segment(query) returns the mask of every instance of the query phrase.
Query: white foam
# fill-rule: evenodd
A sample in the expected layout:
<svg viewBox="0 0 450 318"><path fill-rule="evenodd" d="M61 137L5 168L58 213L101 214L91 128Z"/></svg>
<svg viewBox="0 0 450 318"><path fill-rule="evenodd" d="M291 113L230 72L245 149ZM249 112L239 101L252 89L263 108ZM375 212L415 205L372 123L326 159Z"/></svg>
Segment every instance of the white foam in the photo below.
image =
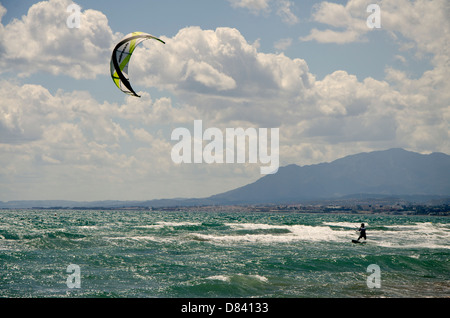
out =
<svg viewBox="0 0 450 318"><path fill-rule="evenodd" d="M104 239L106 239L110 241L132 241L147 242L149 241L161 243L159 242L172 242L173 240L174 239L157 237L153 236L144 235L142 236L134 236L114 237L107 237Z"/></svg>
<svg viewBox="0 0 450 318"><path fill-rule="evenodd" d="M156 238L153 236L131 236L129 237L125 237L128 239L139 241L159 241L160 239L161 238Z"/></svg>
<svg viewBox="0 0 450 318"><path fill-rule="evenodd" d="M235 278L238 279L242 279L255 280L260 282L267 283L268 282L268 278L265 277L260 275L250 275L239 274L230 276L224 275L216 275L208 277L205 279L214 280L218 280L226 282L230 282L231 280Z"/></svg>
<svg viewBox="0 0 450 318"><path fill-rule="evenodd" d="M170 227L189 226L196 226L201 225L201 223L195 222L169 222L159 221L161 222L156 222L156 224L148 225L143 225L135 226L135 228L141 228L158 229L166 227Z"/></svg>
<svg viewBox="0 0 450 318"><path fill-rule="evenodd" d="M158 225L169 226L177 227L178 226L194 226L201 225L201 223L197 222L164 222L160 221L162 222L157 222Z"/></svg>
<svg viewBox="0 0 450 318"><path fill-rule="evenodd" d="M230 228L239 229L253 230L262 229L284 229L289 228L289 225L275 225L256 223L226 223L224 224L230 227Z"/></svg>
<svg viewBox="0 0 450 318"><path fill-rule="evenodd" d="M87 226L81 226L78 228L82 229L91 230L95 230L99 229L99 227L95 225L90 226L86 225Z"/></svg>
<svg viewBox="0 0 450 318"><path fill-rule="evenodd" d="M211 276L206 278L206 279L213 280L218 280L226 282L229 282L230 281L230 277L229 276L221 275L214 275L216 276Z"/></svg>
<svg viewBox="0 0 450 318"><path fill-rule="evenodd" d="M298 241L344 241L348 239L348 233L341 231L334 231L328 226L287 225L275 225L251 223L230 223L226 225L238 230L241 229L253 230L262 229L283 229L287 230L286 233L270 233L266 234L256 233L218 235L196 233L195 236L197 239L206 241L234 243L240 242L255 243L286 243Z"/></svg>
<svg viewBox="0 0 450 318"><path fill-rule="evenodd" d="M249 277L254 278L257 280L258 280L262 282L266 282L264 283L268 282L268 278L265 277L260 275L249 275Z"/></svg>
<svg viewBox="0 0 450 318"><path fill-rule="evenodd" d="M416 248L416 247L433 249L438 248L450 249L450 228L445 224L427 222L423 223L418 223L403 225L388 225L384 227L391 230L374 231L367 235L373 237L379 246L385 247L402 248Z"/></svg>
<svg viewBox="0 0 450 318"><path fill-rule="evenodd" d="M360 227L362 222L355 223L349 222L325 222L322 224L326 225L338 227L351 228L356 229ZM367 228L368 224L367 222L363 222Z"/></svg>

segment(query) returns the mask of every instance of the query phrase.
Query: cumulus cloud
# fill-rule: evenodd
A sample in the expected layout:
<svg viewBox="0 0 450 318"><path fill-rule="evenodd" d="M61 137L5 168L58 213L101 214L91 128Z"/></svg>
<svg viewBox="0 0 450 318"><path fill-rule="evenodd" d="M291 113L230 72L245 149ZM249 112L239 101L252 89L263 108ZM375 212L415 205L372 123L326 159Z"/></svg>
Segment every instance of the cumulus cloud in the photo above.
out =
<svg viewBox="0 0 450 318"><path fill-rule="evenodd" d="M272 0L228 0L234 8L245 8L256 14L260 13L262 11L268 11L269 9L269 2Z"/></svg>
<svg viewBox="0 0 450 318"><path fill-rule="evenodd" d="M405 72L391 68L386 68L386 81L376 81L372 79L366 79L361 83L350 75L338 72L326 76L323 81L316 82L315 89L319 89L314 95L318 103L318 108L322 114L329 116L343 116L340 129L333 121L320 120L321 124L325 122L340 136L339 141L371 139L373 146L378 139L378 145L393 145L413 149L417 151L437 151L450 152L448 121L449 123L450 85L445 76L450 70L449 59L450 43L447 39L450 33L450 23L448 19L449 5L448 1L442 0L433 1L419 0L415 1L395 0L395 1L378 1L381 9L381 32L387 32L402 50L413 50L418 58L431 55L432 69L424 72L422 76L416 79L410 79ZM323 43L346 43L366 40L365 36L371 31L366 25L366 20L370 13L366 13L366 8L372 2L363 0L350 0L344 5L327 2L323 2L316 6L313 19L330 27L324 30L312 29L309 35L299 38L305 41L315 41ZM303 125L304 131L311 135L320 135L321 127L314 127L314 119L311 123ZM407 62L402 56L397 55L397 59ZM360 109L360 114L352 115L356 109ZM330 140L325 132L322 138Z"/></svg>
<svg viewBox="0 0 450 318"><path fill-rule="evenodd" d="M113 33L108 24L108 20L104 14L95 10L81 10L80 21L80 28L74 29L69 28L66 23L71 13L67 11L67 7L74 2L67 0L50 0L36 3L30 7L26 15L19 19L15 19L5 26L1 24L0 31L0 64L2 72L14 71L21 76L26 76L41 71L48 72L55 75L64 74L77 79L86 78L94 78L100 74L106 74L108 67L108 59L110 55L111 47L119 35ZM0 5L0 18L5 13L6 9Z"/></svg>
<svg viewBox="0 0 450 318"><path fill-rule="evenodd" d="M134 87L154 87L171 93L178 101L175 105L169 97L154 99L144 91L140 99L128 96L120 103L98 102L88 92L60 90L52 94L44 86L2 81L0 87L0 187L7 188L10 193L47 188L49 195L58 188L57 179L74 186L66 191L78 191L84 199L90 193L97 195L91 199L108 198L108 185L114 184L116 193L142 198L158 197L167 192L190 196L213 194L260 177L259 166L237 165L174 165L170 158L171 148L170 133L174 127L192 127L193 120L202 119L205 127L280 128L280 157L282 166L289 163L306 164L331 160L350 153L395 147L403 147L417 151L438 151L449 152L450 90L448 79L448 41L439 35L431 18L431 10L421 6L424 2L420 0L413 3L401 2L408 10L404 15L392 9L382 13L382 25L419 52L431 54L434 68L424 73L420 78L411 79L404 72L391 68L386 70L386 79L360 78L339 69L319 80L311 73L305 60L284 55L261 52L258 46L248 42L238 29L224 27L206 31L199 27L185 27L172 37L162 37L166 45L146 40L135 51L129 71ZM65 24L68 14L65 9L70 2L53 0L32 5L26 16L0 27L0 62L5 70L18 72L23 76L42 71L82 78L94 76L107 72L111 46L116 38L103 14L93 10L82 11L81 28L73 32ZM362 21L365 29L365 2L352 0L345 6L323 2L314 15L317 21L325 21L334 28L344 28L345 42L361 39L365 31L355 25ZM215 179L210 176L221 177L221 185L203 184L204 192L198 192L198 182ZM441 34L448 34L448 24L440 12L434 18L441 23ZM420 31L406 17L424 14ZM238 2L262 10L269 1ZM38 24L43 33L40 38L30 39ZM84 62L91 75L76 73ZM20 190L4 185L10 183L30 187ZM445 3L438 0L432 3L437 12ZM129 194L131 181L141 193ZM280 50L292 43L288 40L276 44ZM15 54L13 47L20 44L27 48ZM321 31L310 39L330 35ZM16 38L19 44L5 45ZM55 29L55 20L64 27ZM17 182L21 178L28 178L26 183ZM358 16L354 10L364 7ZM0 16L5 12L0 5Z"/></svg>
<svg viewBox="0 0 450 318"><path fill-rule="evenodd" d="M275 11L277 16L279 16L284 23L291 25L297 24L299 22L299 18L292 12L292 9L295 5L293 1L285 0L228 0L233 8L244 8L249 10L252 14L258 15L262 13L267 14L271 12L271 11Z"/></svg>
<svg viewBox="0 0 450 318"><path fill-rule="evenodd" d="M442 151L448 148L447 142L442 138L446 122L439 118L448 106L448 93L441 89L442 85L446 86L443 72L437 69L426 72L420 80L410 80L404 73L394 70L388 70L387 81L381 81L370 78L360 80L355 76L344 71L336 71L319 81L310 73L306 62L301 59L292 59L282 54L270 54L259 52L258 48L248 42L237 29L219 28L215 30L203 30L197 26L181 29L173 38L167 38L165 47L148 44L135 56L140 86L155 86L169 90L187 105L195 108L200 119L209 120L211 125L241 125L265 127L282 127L281 132L285 137L284 143L359 143L357 147L362 149L371 143L374 147L393 146L414 147L415 143L408 139L406 131L414 130L420 124L423 130L432 130L431 122L439 122L441 129L431 134L428 149L423 142L419 150L433 149ZM438 110L434 121L424 121L423 112L428 112L430 102ZM291 160L295 160L296 153L285 154ZM410 112L414 108L423 110L419 112Z"/></svg>
<svg viewBox="0 0 450 318"><path fill-rule="evenodd" d="M283 111L291 104L279 103L282 98L293 101L301 97L314 81L314 76L309 73L307 63L301 59L291 59L282 54L268 54L259 52L257 47L249 43L237 29L229 28L218 28L214 30L203 30L198 27L189 27L181 30L172 38L163 37L167 44L163 46L144 42L143 48L134 52L133 70L135 81L139 85L169 90L187 104L194 106L216 120L246 119L255 118L255 122L262 117L276 117L280 122ZM270 103L270 107L263 107Z"/></svg>
<svg viewBox="0 0 450 318"><path fill-rule="evenodd" d="M186 120L195 109L175 109L169 99L165 98L154 100L146 93L142 99L126 98L122 104L99 103L86 92L77 91L69 92L59 91L53 94L41 85L23 85L2 81L0 87L0 152L0 186L10 183L20 184L23 177L29 174L40 180L38 184L29 183L29 179L25 180L29 187L33 186L33 193L47 194L51 196L52 192L65 197L53 182L57 179L67 185L76 184L76 193L70 194L88 197L92 195L107 198L109 194L102 190L112 182L119 188L127 189L129 182L146 183L150 180L163 180L173 166L170 156L171 147L170 132L161 130L162 125L175 125L179 114ZM164 195L155 188L153 193L148 191L147 197ZM23 194L24 190L17 191Z"/></svg>
<svg viewBox="0 0 450 318"><path fill-rule="evenodd" d="M450 4L447 0L438 0L434 1L420 0L414 1L399 0L395 1L384 1L380 3L382 19L382 29L392 33L399 43L411 48L415 49L419 57L423 54L433 54L433 63L436 65L448 65L448 58L450 54L450 43L448 39L450 35L450 22L449 18ZM397 35L403 37L403 39L398 39Z"/></svg>
<svg viewBox="0 0 450 318"><path fill-rule="evenodd" d="M299 18L292 12L291 8L293 7L294 3L291 1L284 0L280 0L279 3L277 10L277 15L281 17L282 21L287 24L292 25L296 24L299 22Z"/></svg>
<svg viewBox="0 0 450 318"><path fill-rule="evenodd" d="M274 48L275 48L282 51L287 49L288 48L292 45L292 38L284 38L279 40L274 43Z"/></svg>
<svg viewBox="0 0 450 318"><path fill-rule="evenodd" d="M364 35L370 30L366 24L366 8L370 3L365 3L368 1L354 0L350 0L345 6L337 3L323 2L316 6L312 16L314 21L331 26L339 30L328 29L324 30L312 29L309 35L299 38L303 41L310 41L314 40L321 43L337 43L341 44L364 40Z"/></svg>
<svg viewBox="0 0 450 318"><path fill-rule="evenodd" d="M259 175L259 166L241 167L234 165L208 166L188 165L176 166L171 159L171 150L174 145L170 138L172 129L181 126L190 129L194 119L202 118L197 109L190 106L174 106L168 97L153 100L148 93L143 93L140 99L128 96L120 103L97 102L89 93L81 91L66 92L62 90L52 93L42 85L18 84L8 81L0 81L0 88L0 162L0 184L2 199L51 199L55 198L80 200L117 199L139 199L162 198L174 193L181 196L205 196L228 190L238 184L245 184L249 177L256 179ZM210 178L211 174L221 178L220 184Z"/></svg>
<svg viewBox="0 0 450 318"><path fill-rule="evenodd" d="M415 149L419 151L447 151L448 147L446 127L442 114L447 114L448 94L440 88L446 86L443 73L436 69L426 73L420 80L410 80L404 73L389 69L387 80L382 81L371 78L361 79L344 71L336 71L319 81L310 73L306 62L301 59L292 59L282 54L270 54L259 52L258 48L248 42L237 29L219 28L215 30L203 30L197 26L181 29L173 38L167 38L165 47L148 45L136 55L139 84L167 89L185 103L196 109L198 118L218 127L234 127L238 125L245 127L279 127L284 150L280 152L284 163L294 162L302 164L302 157L292 145L302 144L304 148L323 147L324 160L333 151L339 153L343 143L354 152L375 148L402 147ZM430 113L429 104L434 105L435 113ZM409 139L411 135L416 136L420 142Z"/></svg>
<svg viewBox="0 0 450 318"><path fill-rule="evenodd" d="M376 2L380 8L381 30L390 33L393 39L406 42L402 43L405 47L416 48L419 54L428 53L435 54L434 59L445 60L449 53L449 45L447 39L450 34L450 23L448 16L450 5L448 1L444 0L429 1L425 0L410 1L406 0L381 0ZM345 5L323 1L316 6L312 16L314 21L332 27L324 30L312 29L309 35L299 38L304 41L316 41L322 43L347 43L366 40L365 35L373 30L367 26L367 18L372 14L366 10L373 1L367 0L349 0ZM407 40L399 40L399 36Z"/></svg>

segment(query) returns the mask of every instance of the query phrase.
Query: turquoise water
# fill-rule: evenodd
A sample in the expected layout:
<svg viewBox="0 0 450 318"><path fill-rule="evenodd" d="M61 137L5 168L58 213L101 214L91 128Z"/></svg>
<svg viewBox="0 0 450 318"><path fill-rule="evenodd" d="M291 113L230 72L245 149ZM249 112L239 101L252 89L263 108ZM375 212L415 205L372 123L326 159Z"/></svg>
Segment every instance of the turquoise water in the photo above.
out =
<svg viewBox="0 0 450 318"><path fill-rule="evenodd" d="M228 213L134 211L2 210L0 216L0 297L161 297L165 298L182 297L274 297L279 298L302 297L450 297L450 219L443 217L424 217L402 216L232 212ZM67 279L73 273L66 271L70 264L78 265L80 288L68 288ZM352 244L351 240L357 238L356 228L362 222L367 223L367 244ZM379 288L369 288L367 281L374 277L368 267L373 264L379 266L378 276Z"/></svg>

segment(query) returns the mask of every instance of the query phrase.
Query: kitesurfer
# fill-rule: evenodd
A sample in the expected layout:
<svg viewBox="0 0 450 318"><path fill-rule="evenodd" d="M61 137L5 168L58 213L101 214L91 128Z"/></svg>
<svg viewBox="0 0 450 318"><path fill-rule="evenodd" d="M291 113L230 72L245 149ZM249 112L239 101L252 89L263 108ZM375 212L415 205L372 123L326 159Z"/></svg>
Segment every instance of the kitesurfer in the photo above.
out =
<svg viewBox="0 0 450 318"><path fill-rule="evenodd" d="M363 239L366 240L366 229L364 223L361 223L361 227L357 230L361 233L360 234L357 240L359 241L361 238L365 238Z"/></svg>

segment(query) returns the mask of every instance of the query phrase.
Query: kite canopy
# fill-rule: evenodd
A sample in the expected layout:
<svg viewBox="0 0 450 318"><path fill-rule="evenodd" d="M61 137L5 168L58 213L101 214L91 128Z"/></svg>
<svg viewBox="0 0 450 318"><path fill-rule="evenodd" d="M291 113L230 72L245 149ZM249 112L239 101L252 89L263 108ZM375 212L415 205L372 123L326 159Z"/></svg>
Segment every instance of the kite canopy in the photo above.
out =
<svg viewBox="0 0 450 318"><path fill-rule="evenodd" d="M145 40L149 39L153 39L161 42L165 45L165 42L149 34L141 32L134 32L125 36L115 47L112 53L110 67L111 76L113 80L117 87L125 93L133 96L140 97L133 89L130 84L128 74L128 66L131 56L135 50L136 46Z"/></svg>

